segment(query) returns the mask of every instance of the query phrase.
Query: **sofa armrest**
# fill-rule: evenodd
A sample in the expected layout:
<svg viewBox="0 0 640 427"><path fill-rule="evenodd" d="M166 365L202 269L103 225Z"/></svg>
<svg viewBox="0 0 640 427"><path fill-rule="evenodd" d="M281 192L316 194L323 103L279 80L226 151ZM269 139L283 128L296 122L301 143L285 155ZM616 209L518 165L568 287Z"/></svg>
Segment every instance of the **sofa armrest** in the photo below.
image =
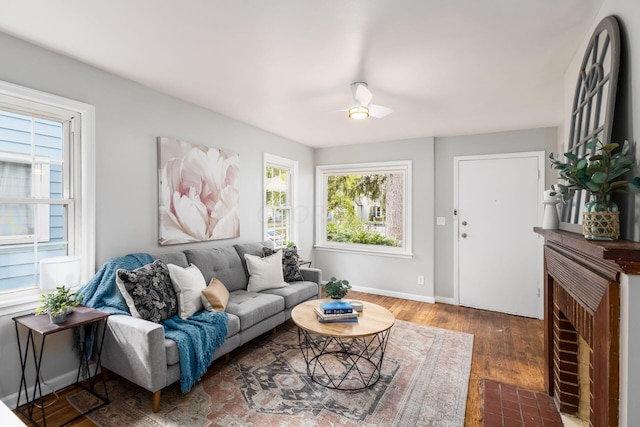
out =
<svg viewBox="0 0 640 427"><path fill-rule="evenodd" d="M315 282L318 286L318 298L322 298L321 293L322 295L322 288L321 284L322 280L322 270L315 268L301 267L300 270L302 276L305 281Z"/></svg>
<svg viewBox="0 0 640 427"><path fill-rule="evenodd" d="M311 281L316 283L320 286L322 279L322 272L320 269L314 268L304 267L300 267L300 271L304 280L307 281Z"/></svg>
<svg viewBox="0 0 640 427"><path fill-rule="evenodd" d="M167 385L167 368L164 329L160 324L126 315L111 315L108 319L105 335L102 356L102 366L152 392L159 390Z"/></svg>

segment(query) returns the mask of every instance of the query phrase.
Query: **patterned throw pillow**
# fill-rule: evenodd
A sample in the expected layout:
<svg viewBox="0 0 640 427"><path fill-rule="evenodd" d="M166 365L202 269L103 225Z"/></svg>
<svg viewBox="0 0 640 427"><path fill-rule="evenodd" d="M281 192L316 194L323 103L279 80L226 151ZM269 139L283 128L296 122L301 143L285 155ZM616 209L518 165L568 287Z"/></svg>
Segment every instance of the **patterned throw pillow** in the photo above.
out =
<svg viewBox="0 0 640 427"><path fill-rule="evenodd" d="M116 272L116 283L128 306L132 316L158 323L173 316L177 313L177 298L171 280L167 266L159 260L135 270L129 271L121 269Z"/></svg>
<svg viewBox="0 0 640 427"><path fill-rule="evenodd" d="M299 269L297 253L297 246L287 248L283 248L283 260L282 258L284 280L287 282L300 281L304 280ZM277 251L268 247L263 247L263 256L269 256L275 253Z"/></svg>

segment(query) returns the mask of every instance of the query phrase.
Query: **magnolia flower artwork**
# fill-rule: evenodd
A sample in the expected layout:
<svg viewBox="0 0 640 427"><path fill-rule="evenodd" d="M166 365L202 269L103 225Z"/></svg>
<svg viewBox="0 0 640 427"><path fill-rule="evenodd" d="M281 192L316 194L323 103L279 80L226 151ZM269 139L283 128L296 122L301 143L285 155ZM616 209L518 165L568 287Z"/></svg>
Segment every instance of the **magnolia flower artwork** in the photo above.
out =
<svg viewBox="0 0 640 427"><path fill-rule="evenodd" d="M238 211L239 201L239 154L202 145L197 145L171 138L158 137L159 187L159 245L168 245L240 237L240 224Z"/></svg>

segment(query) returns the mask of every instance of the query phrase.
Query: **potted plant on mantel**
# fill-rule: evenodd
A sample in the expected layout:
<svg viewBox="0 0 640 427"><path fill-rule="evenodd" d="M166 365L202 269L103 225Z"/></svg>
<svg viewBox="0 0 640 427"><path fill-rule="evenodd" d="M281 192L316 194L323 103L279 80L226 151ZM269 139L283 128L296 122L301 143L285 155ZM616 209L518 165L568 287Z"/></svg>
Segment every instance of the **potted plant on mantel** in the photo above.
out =
<svg viewBox="0 0 640 427"><path fill-rule="evenodd" d="M66 316L76 307L82 303L83 296L62 285L63 286L56 287L56 290L42 295L40 299L43 304L43 306L36 309L36 315L45 314L49 314L51 322L55 324L63 323L66 319Z"/></svg>
<svg viewBox="0 0 640 427"><path fill-rule="evenodd" d="M595 138L586 144L586 151L590 154L580 157L570 152L563 154L568 162L562 162L551 153L549 157L553 168L559 171L559 178L567 182L566 184L556 184L552 186L551 196L560 195L565 202L571 199L577 190L584 190L590 195L590 199L585 205L583 216L583 233L586 238L592 240L616 240L619 235L619 214L617 205L609 199L612 193L629 190L636 194L640 192L640 177L636 177L630 182L623 177L634 167L634 156L629 153L630 148L628 141L624 142L622 148L614 153L620 144L615 143L605 144Z"/></svg>
<svg viewBox="0 0 640 427"><path fill-rule="evenodd" d="M334 277L330 277L332 278L324 285L325 291L325 296L327 296L334 300L338 300L343 298L351 287L347 280L339 280Z"/></svg>

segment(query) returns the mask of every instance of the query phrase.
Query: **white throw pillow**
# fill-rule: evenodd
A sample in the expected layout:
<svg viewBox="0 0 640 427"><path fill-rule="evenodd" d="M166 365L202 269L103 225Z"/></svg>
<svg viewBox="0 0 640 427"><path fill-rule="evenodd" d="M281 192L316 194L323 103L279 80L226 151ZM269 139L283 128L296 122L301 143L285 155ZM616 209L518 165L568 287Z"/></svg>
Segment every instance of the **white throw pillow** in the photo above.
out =
<svg viewBox="0 0 640 427"><path fill-rule="evenodd" d="M178 299L178 314L183 319L187 319L197 312L203 309L200 294L207 286L204 277L198 268L192 264L189 267L185 268L172 264L167 264L172 282Z"/></svg>
<svg viewBox="0 0 640 427"><path fill-rule="evenodd" d="M274 254L263 258L258 256L248 254L244 254L250 276L247 288L248 292L258 292L263 290L284 287L288 285L284 280L282 265L282 251L280 250Z"/></svg>

